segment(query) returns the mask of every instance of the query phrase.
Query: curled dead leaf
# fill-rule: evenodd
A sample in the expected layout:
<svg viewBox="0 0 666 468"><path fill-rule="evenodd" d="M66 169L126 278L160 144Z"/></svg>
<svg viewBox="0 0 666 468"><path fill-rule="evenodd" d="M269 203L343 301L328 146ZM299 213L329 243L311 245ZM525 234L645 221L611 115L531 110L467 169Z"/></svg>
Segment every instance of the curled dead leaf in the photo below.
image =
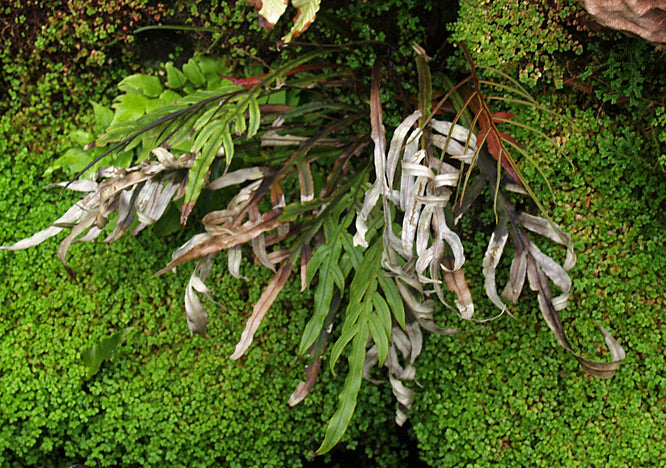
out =
<svg viewBox="0 0 666 468"><path fill-rule="evenodd" d="M266 313L275 300L287 281L292 271L293 266L289 261L285 261L282 265L257 302L254 307L252 315L248 321L234 352L229 358L235 360L239 359L251 345L254 335L259 327Z"/></svg>

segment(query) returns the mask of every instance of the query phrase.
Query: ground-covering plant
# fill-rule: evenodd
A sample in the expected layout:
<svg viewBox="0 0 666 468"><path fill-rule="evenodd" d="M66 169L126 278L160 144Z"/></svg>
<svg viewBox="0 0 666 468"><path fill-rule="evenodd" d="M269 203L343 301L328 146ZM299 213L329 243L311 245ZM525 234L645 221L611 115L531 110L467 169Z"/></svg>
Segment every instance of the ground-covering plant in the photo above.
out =
<svg viewBox="0 0 666 468"><path fill-rule="evenodd" d="M482 1L462 2L457 22L450 25L453 40L466 41L479 63L499 69L510 74L522 83L531 86L537 92L548 92L553 90L543 87L572 88L581 93L596 98L580 105L593 105L603 101L602 111L613 115L622 114L631 119L640 119L645 138L662 147L657 152L657 157L663 153L663 143L658 139L663 130L663 120L659 117L664 106L664 92L666 81L663 71L666 63L663 53L646 41L628 38L617 31L601 29L576 1L553 2L546 0L532 0L528 1L502 0L489 5ZM451 56L448 62L449 66L458 67L463 57Z"/></svg>
<svg viewBox="0 0 666 468"><path fill-rule="evenodd" d="M354 412L361 381L375 363L388 366L392 389L399 403L396 421L403 424L414 394L402 381L414 379L414 363L421 349L421 327L437 333L454 333L435 325L431 294L447 306L441 282L454 294L457 312L464 319L473 319L474 307L463 269L465 258L461 241L453 229L480 194L486 182L491 184L492 202L499 221L484 257L485 290L502 312L520 296L526 278L538 296L542 315L562 346L573 352L557 313L567 305L571 284L567 271L576 263L571 240L554 222L517 211L506 190L534 195L506 147L519 145L497 126L514 115L492 112L480 85L492 85L511 90L508 86L480 80L473 66L471 78L451 89L432 112L432 84L425 51L416 46L419 83L418 108L398 126L387 149L380 96L381 65L374 67L370 101L370 135L354 132L353 126L365 112L338 100L325 89L357 85L348 69L319 72L332 66L306 64L323 52L306 53L278 68L252 78L234 78L224 74L220 63L209 59L191 59L181 70L167 63L164 84L155 76L136 74L121 81L113 115L97 105L97 118L110 121L105 132L86 147L101 153L79 171L74 180L58 185L82 192L84 197L48 228L7 248L14 250L32 247L68 228L72 229L57 251L64 265L70 245L76 241L93 241L103 234L110 243L129 231L135 234L162 218L173 199L180 205L180 226L186 225L204 189L212 191L243 184L223 209L208 210L201 220L206 231L189 239L158 274L165 273L190 260L199 260L185 290L185 311L191 333L204 333L209 320L199 296L213 300L205 283L216 255L226 249L230 274L239 276L243 244L251 244L253 259L276 273L256 304L231 358L236 361L246 353L267 311L287 281L298 260L304 289L317 277L314 310L301 339L299 354L314 359L290 401L294 405L306 397L315 381L333 325L342 322L340 334L331 348L331 370L348 345L348 370L337 411L331 419L318 453L327 453L342 439ZM625 355L618 343L601 327L611 351L612 363L598 363L574 354L588 372L608 379ZM495 272L510 233L515 252L508 284L501 300L495 287ZM563 266L543 253L528 236L528 230L565 246L567 253ZM374 145L374 183L365 188L367 171L360 156L371 141ZM461 101L452 123L432 118L447 101L455 103ZM120 166L98 168L92 179L77 179L114 151ZM330 167L328 177L316 186L311 166ZM80 163L69 155L55 163L60 166ZM521 88L515 89L524 104L535 105ZM549 279L562 291L554 298ZM290 177L297 180L297 193L288 186ZM125 169L148 154L156 156ZM348 225L356 218L354 238ZM266 155L261 148L278 148ZM358 215L354 207L364 198ZM483 175L472 175L478 165ZM479 126L476 136L469 130Z"/></svg>
<svg viewBox="0 0 666 468"><path fill-rule="evenodd" d="M567 115L574 125L523 108L521 122L541 128L561 150L539 148L518 128L511 134L525 145L558 194L550 204L553 220L571 234L578 257L572 275L575 279L569 307L561 313L563 322L572 326L571 341L593 355L602 353L588 344L595 331L590 319L601 319L612 326L628 353L621 369L611 381L589 379L579 373L572 362L560 361L558 350L545 340L551 332L541 327L529 304L523 303L512 309L515 319L505 318L489 328L452 338L429 336L424 347L428 364L421 367L413 412L423 416L413 421L422 459L432 466L615 466L663 464L664 443L663 356L665 329L661 316L664 306L664 205L666 194L662 170L656 163L656 156L663 152L653 139L658 125L649 121L663 94L664 58L644 42L617 34L582 36L582 52L575 62L557 53L545 56L524 46L544 34L546 22L537 22L521 34L510 34L518 8L494 9L484 17L480 2L469 2L469 15L461 14L455 30L471 32L467 37L493 37L493 43L482 43L477 59L480 64L498 67L520 80L519 70L533 63L556 60L565 72L560 93L537 84L531 88L538 102ZM504 61L499 44L511 42L522 55L521 66ZM547 195L547 189L531 166L520 166L537 193ZM467 268L482 271L483 264L473 259L482 254L483 248L473 242L463 244L471 255ZM541 81L548 80L547 74L557 66L543 70ZM494 34L500 22L507 34ZM486 216L486 222L492 230L492 217ZM626 91L638 87L638 93Z"/></svg>
<svg viewBox="0 0 666 468"><path fill-rule="evenodd" d="M620 335L628 356L611 382L582 377L572 363L561 361L559 352L545 339L551 332L540 326L529 304L522 303L513 312L515 319L499 321L490 328L448 339L431 336L425 345L428 364L420 367L418 388L413 411L423 417L413 420L422 459L432 466L467 464L509 466L532 464L539 466L594 466L659 465L664 448L662 427L666 410L663 399L663 369L664 324L660 316L664 306L663 280L664 252L663 208L666 195L659 168L654 167L654 160L633 144L642 140L640 127L617 132L618 120L606 116L600 119L595 109L574 110L571 114L581 132L565 130L566 151L577 168L551 157L540 157L541 167L559 188L557 201L552 214L559 225L573 232L578 258L574 288L569 308L561 313L563 322L572 326L572 342L599 357L600 351L588 345L595 332L588 320L599 319L611 324L615 333ZM483 250L467 242L471 258L469 268L480 272L482 265L472 259ZM560 134L562 128L553 122L547 124L553 134Z"/></svg>
<svg viewBox="0 0 666 468"><path fill-rule="evenodd" d="M168 235L153 226L137 237L126 236L112 244L81 244L68 255L68 262L77 273L77 281L72 281L54 257L43 258L39 248L2 256L7 278L0 289L0 466L62 467L84 462L89 466L257 466L303 466L325 432L320 420L333 414L335 398L344 381L323 374L317 391L299 406L286 411L286 401L302 373L302 366L293 362L299 335L307 320L311 297L300 292L297 281L287 283L283 296L276 301L258 339L242 363L228 361L238 333L270 277L254 265L242 264L240 271L244 279L233 278L220 266L212 268L209 278L223 298L224 308L216 315L206 336L189 337L183 315L181 291L187 286L187 274L149 279L170 253L170 245L186 240L187 232ZM62 129L73 129L74 115L65 115L29 133L17 133L10 113L1 116L2 185L0 232L3 239L28 235L38 226L49 222L75 200L52 190L43 191L44 169L71 145ZM356 418L334 457L345 451L367 466L405 465L406 450L394 428L390 390L369 386L362 389ZM84 351L119 330L132 327L112 358L89 380L82 356ZM104 261L89 262L94 256ZM268 384L256 376L266 376Z"/></svg>
<svg viewBox="0 0 666 468"><path fill-rule="evenodd" d="M33 108L42 116L62 112L63 107L79 107L88 105L86 96L91 95L93 86L103 90L126 75L134 55L130 46L134 40L131 31L143 22L159 21L165 13L160 5L150 5L144 0L122 0L106 2L62 1L44 2L33 0L4 2L0 19L0 37L4 45L0 53L0 62L3 72L0 78L0 91L3 107L11 100L23 102L26 108ZM88 78L88 87L79 93L67 92L76 84L83 89L86 82L81 78ZM101 71L110 72L108 79Z"/></svg>
<svg viewBox="0 0 666 468"><path fill-rule="evenodd" d="M300 402L314 384L329 338L333 365L350 343L348 378L320 452L328 450L342 435L353 413L362 374L370 378L370 368L380 360L387 365L392 388L399 401L397 419L402 422L413 399L412 390L403 383L414 377L414 361L421 350L420 326L438 331L428 296L455 303L453 310L465 318L472 318L468 278L485 277L484 288L493 302L505 311L504 301L515 299L525 279L538 293L542 314L564 348L574 348L564 336L558 313L566 303L571 285L566 270L572 266L571 242L556 224L524 212L526 203L506 189L530 190L508 151L514 141L501 131L514 117L489 110L479 77L473 76L471 90L454 92L458 107L448 124L432 111L424 54L419 55L420 96L416 99L419 110L398 124L388 148L383 134L380 68L374 70L370 103L370 133L363 134L362 123L367 114L365 107L335 100L334 87L364 89L348 70L331 67L300 68L299 60L251 78L228 77L223 63L194 59L181 69L172 65L164 69L165 80L138 74L125 80L114 112L96 105L97 119L111 129L91 146L91 157L103 155L107 147L118 143L115 164L128 165L152 151L156 159L127 169L98 169L95 182L73 182L69 187L85 191L84 202L49 229L20 246L31 245L78 222L58 252L63 261L70 243L81 233L87 241L104 233L110 241L129 231L138 232L165 215L155 229L168 231L211 210L214 215L202 220L206 231L188 240L167 269L190 259L201 259L184 289L189 330L199 333L209 321L200 299L211 294L204 283L212 267L212 254L227 247L231 274L241 275L240 244L250 242L254 260L278 271L260 299L233 356L245 355L264 314L300 258L303 284L315 282L315 311L301 340L300 355L310 354L312 365L307 368L307 379L295 390L290 403ZM474 235L476 249L465 243L464 249L484 259L482 266L463 277L459 272L463 242L455 232L441 232L446 228L470 229L469 213L479 214L468 202L479 196L488 200L490 218L500 218L485 255L477 246L486 244L480 233ZM565 245L567 256L560 267L556 250L531 242L525 228ZM504 263L507 273L497 266L510 230L515 246L513 264ZM51 168L81 169L81 152L72 152ZM363 150L374 144L375 167L363 165ZM509 286L500 299L493 276L509 281ZM563 291L559 297L552 298L548 277ZM438 290L437 273L454 294ZM333 167L330 177L317 177L317 169ZM583 365L603 373L615 368L598 369L594 363L582 359ZM219 130L219 137L203 133L207 124ZM614 360L621 356L620 348L610 339ZM171 199L179 202L180 216L169 206ZM329 329L336 319L343 325L339 332ZM275 160L263 166L269 147ZM307 108L312 114L302 112L313 99L318 105ZM324 129L313 137L308 127ZM228 188L241 183L244 187L234 192ZM374 171L374 184L364 182ZM355 203L360 212L344 209ZM129 131L137 130L131 138L121 137ZM224 195L210 196L205 188ZM365 348L371 336L374 347ZM469 132L477 123L481 131ZM481 168L481 176L469 169ZM394 275L388 280L384 268Z"/></svg>
<svg viewBox="0 0 666 468"><path fill-rule="evenodd" d="M173 466L237 465L300 466L317 447L312 438L323 439L321 418L334 412L333 399L323 397L329 392L335 398L343 381L323 375L317 394L287 413L282 408L301 373L301 366L285 365L293 359L298 336L282 341L290 325L302 330L309 302L278 301L270 312L290 319L289 324L278 319L262 328L262 335L246 358L258 362L250 367L215 358L232 353L233 339L203 340L210 354L197 352L200 344L188 338L178 293L188 284L176 276L133 285L133 279L148 278L161 266L152 261L170 255L165 246L184 241L183 232L164 237L168 231L157 225L138 238L123 238L111 245L86 245L72 251L67 259L78 274L76 282L66 277L61 265L40 257L40 249L3 258L8 278L0 289L1 382L0 423L2 430L1 466L67 466L85 461L91 466L163 466L166 459ZM46 225L75 200L65 192L41 190L47 182L63 179L63 167L44 177L44 171L73 146L67 135L80 140L83 132L95 134L90 98L105 107L116 93L115 84L140 65L131 45L103 48L103 40L95 43L114 61L98 68L42 75L27 68L40 66L42 71L58 69L60 62L70 59L69 44L77 35L61 34L59 28L41 28L44 43L64 41L61 55L45 54L28 65L17 56L3 56L3 78L12 79L11 96L1 92L2 118L0 141L3 195L0 230L3 240L26 236L38 226ZM393 428L392 410L386 389L364 387L359 404L361 418L353 422L341 448L364 464L401 465L406 454ZM220 337L239 328L250 304L256 302L267 279L257 268L243 264L241 274L248 279L223 285L228 278L213 267L210 278L221 288L231 323L215 320L211 332ZM81 353L103 338L132 325L127 341L87 384ZM248 378L254 371L270 377L271 386ZM110 255L105 261L86 265L86 257ZM297 285L286 285L287 296L297 296ZM69 24L78 21L61 11L58 17ZM253 404L258 400L266 402L275 412ZM206 393L209 388L221 388L220 394ZM86 68L78 61L77 70Z"/></svg>

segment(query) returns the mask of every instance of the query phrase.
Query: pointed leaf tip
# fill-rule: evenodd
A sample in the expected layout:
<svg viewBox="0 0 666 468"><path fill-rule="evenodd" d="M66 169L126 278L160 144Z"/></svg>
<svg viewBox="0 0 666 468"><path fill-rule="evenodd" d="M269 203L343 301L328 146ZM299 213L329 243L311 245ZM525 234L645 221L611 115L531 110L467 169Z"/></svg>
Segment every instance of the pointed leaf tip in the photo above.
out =
<svg viewBox="0 0 666 468"><path fill-rule="evenodd" d="M257 302L254 307L252 315L248 321L234 352L230 357L231 360L237 360L242 356L252 343L254 335L258 329L266 313L275 300L287 281L292 271L293 265L287 260L282 265Z"/></svg>
<svg viewBox="0 0 666 468"><path fill-rule="evenodd" d="M192 211L194 207L194 203L183 203L181 209L180 222L180 226L183 227L186 225L188 218Z"/></svg>

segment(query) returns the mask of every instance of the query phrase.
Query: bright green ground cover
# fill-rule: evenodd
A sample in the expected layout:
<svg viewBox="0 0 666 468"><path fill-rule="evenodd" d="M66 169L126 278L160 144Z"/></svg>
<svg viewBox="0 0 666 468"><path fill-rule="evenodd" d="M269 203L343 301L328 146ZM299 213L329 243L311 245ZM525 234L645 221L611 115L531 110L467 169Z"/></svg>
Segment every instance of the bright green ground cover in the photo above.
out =
<svg viewBox="0 0 666 468"><path fill-rule="evenodd" d="M510 71L532 85L540 100L573 119L577 125L523 110L523 120L543 128L575 166L551 148L520 134L555 189L555 200L549 204L554 220L573 235L579 258L573 273L576 293L562 316L574 347L594 357L605 357L594 320L608 327L629 353L615 379L604 382L584 375L573 359L560 349L540 317L534 296L525 295L513 312L517 320L504 316L481 331L457 337L429 337L419 363L417 402L410 415L422 459L433 466L559 466L660 466L666 449L665 335L663 274L666 263L664 220L665 181L650 115L654 107L636 98L663 99L664 61L642 42L618 37L616 45L596 42L581 50L568 38L532 49L524 47L531 28L541 27L536 10L514 35L503 39L502 50L519 49L522 66ZM218 264L209 283L225 307L213 315L207 336L190 338L183 316L182 295L189 266L177 276L150 277L186 237L185 233L163 238L150 231L111 245L75 245L68 258L79 277L72 282L54 256L55 241L24 252L0 252L6 278L0 289L0 457L1 466L62 466L79 461L107 466L298 466L322 439L326 421L333 412L341 382L323 372L321 384L301 406L289 410L285 402L302 375L302 363L295 363L295 348L308 313L310 297L292 283L270 313L246 359L238 363L227 360L268 275L253 267L243 267L248 281L231 279ZM93 87L90 78L59 75L56 68L37 85L3 101L0 133L0 243L7 244L45 227L72 202L43 186L59 177L42 178L43 171L67 146L66 133L91 121L75 107L86 100L75 97L73 107L58 106L64 94L102 100L109 99L109 88L130 66L125 62L116 69L100 69ZM388 389L365 384L347 439L350 449L360 444L362 454L385 466L396 466L406 455L393 429L393 403ZM81 349L97 339L127 326L134 327L115 357L88 383L78 357ZM591 96L567 87L554 94L549 84L557 85L569 53L574 57L595 57L592 65L603 79ZM470 6L456 28L480 45L481 62L497 66L506 58L495 53L499 40L485 44L487 27ZM479 298L483 295L479 264L491 226L470 226L483 241L467 243L468 258L477 261L479 274L468 276ZM516 2L499 2L496 12L501 24L510 23ZM634 89L633 100L617 103L618 93ZM5 57L4 67L18 77L22 70ZM490 303L478 301L479 314L492 315ZM535 170L525 167L530 179L539 181ZM480 217L490 223L493 213L482 213ZM633 50L631 62L620 58Z"/></svg>
<svg viewBox="0 0 666 468"><path fill-rule="evenodd" d="M575 288L573 300L562 316L574 346L595 357L608 357L593 321L608 325L629 354L615 378L607 382L584 375L575 362L558 347L542 320L533 300L522 300L514 311L516 321L506 316L479 332L455 338L432 336L428 338L425 360L432 363L420 376L421 390L413 423L424 459L433 466L623 466L658 466L664 463L664 425L666 418L664 347L665 343L663 270L666 266L666 238L663 221L666 185L652 155L646 155L635 133L617 127L618 120L586 110L572 112L583 135L571 135L566 152L578 170L574 173L566 161L539 158L557 192L553 206L554 220L574 235L579 261L572 274ZM468 246L477 258L483 253L472 245Z"/></svg>
<svg viewBox="0 0 666 468"><path fill-rule="evenodd" d="M54 256L53 245L15 253L1 253L7 276L0 291L1 316L0 337L0 466L60 466L85 461L92 466L240 466L299 466L323 438L324 422L332 413L341 382L325 376L323 385L298 407L289 410L286 401L302 376L302 363L295 362L295 347L308 314L309 295L299 293L294 282L271 311L270 320L243 362L229 360L244 324L269 277L255 267L243 268L247 281L229 278L223 265L213 272L216 296L225 306L215 312L207 336L190 338L184 318L182 295L188 274L150 279L183 238L162 238L149 232L137 238L128 238L112 245L77 245L69 259L77 274L77 282L70 279ZM8 115L3 118L2 178L1 229L3 242L27 235L55 218L68 202L59 197L58 190L42 191L45 181L41 175L58 144L57 128L73 115L53 122L55 127L31 132L27 139L15 134ZM366 386L358 416L347 438L353 449L361 439L363 449L392 465L402 456L393 427L393 404L385 388ZM81 350L96 340L127 326L133 327L121 348L93 379L85 383L85 369L79 358ZM43 153L30 150L44 140ZM373 429L383 425L389 434Z"/></svg>
<svg viewBox="0 0 666 468"><path fill-rule="evenodd" d="M518 140L531 142L528 146L556 193L550 206L554 220L573 235L579 262L573 271L574 296L562 317L573 345L594 358L608 357L594 321L607 325L628 353L615 379L607 381L587 377L559 347L543 323L533 298L523 297L514 311L517 320L504 317L480 332L453 338L429 336L424 361L431 363L418 378L422 385L413 422L423 460L434 466L660 466L665 463L666 383L666 338L664 273L666 266L666 178L657 158L664 151L655 144L654 134L665 131L650 117L663 103L666 72L665 57L643 41L617 36L591 36L588 44L557 21L557 9L540 10L536 1L528 9L511 0L500 2L488 15L474 2L465 3L461 14L471 21L456 23L456 36L470 38L470 48L479 52L480 63L505 68L540 95L539 101L574 120L575 126L546 116L536 117L522 111L523 121L542 128L562 154L526 135ZM565 88L557 92L542 82L562 86L563 76L570 76L578 68L591 90ZM470 243L468 254L479 259L484 251ZM525 168L530 180L540 180L535 170ZM541 184L542 198L548 199L548 190ZM544 36L544 23L555 32ZM475 281L481 295L482 280ZM500 34L507 30L517 30L515 34ZM512 65L511 55L520 60Z"/></svg>
<svg viewBox="0 0 666 468"><path fill-rule="evenodd" d="M54 256L54 243L26 251L0 253L0 261L6 268L0 293L0 466L61 467L83 462L93 466L300 466L322 441L326 421L333 413L342 381L325 374L318 389L302 404L290 410L286 402L303 375L303 363L295 360L298 337L308 317L310 299L293 281L273 309L247 357L238 363L229 360L245 322L269 277L257 267L243 266L246 282L228 277L223 261L212 273L215 292L224 307L214 312L207 336L191 338L185 321L182 296L191 265L174 275L151 279L177 246L186 240L192 232L163 237L149 229L138 238L125 238L112 245L77 245L67 257L78 276L73 282ZM97 16L69 10L56 2L44 21L55 26L42 29L33 22L43 19L27 4L15 6L18 35L11 38L36 47L16 54L9 47L2 52L2 116L0 120L0 243L6 244L48 226L75 198L44 186L67 177L60 171L44 178L44 170L70 146L69 132L93 125L89 99L109 105L117 81L139 67L137 57L128 53L133 47L110 44L103 37L62 34ZM368 385L342 449L358 449L355 458L393 465L406 456L406 449L399 448L389 390ZM114 357L89 382L85 380L86 370L80 360L80 351L101 338L129 326L133 328ZM79 47L90 47L92 42L114 59L113 67L69 61L65 70L59 60L69 60ZM114 25L99 12L105 25ZM37 63L45 73L36 73Z"/></svg>

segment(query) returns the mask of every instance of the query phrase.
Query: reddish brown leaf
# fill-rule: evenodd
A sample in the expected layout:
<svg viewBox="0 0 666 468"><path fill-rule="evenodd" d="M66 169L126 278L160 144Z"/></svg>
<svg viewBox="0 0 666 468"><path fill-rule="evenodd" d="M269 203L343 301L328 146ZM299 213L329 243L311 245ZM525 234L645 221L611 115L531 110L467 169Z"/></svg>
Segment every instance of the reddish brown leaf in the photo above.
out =
<svg viewBox="0 0 666 468"><path fill-rule="evenodd" d="M500 123L504 121L509 120L512 118L517 116L517 114L502 112L496 112L492 114L492 119L494 123Z"/></svg>
<svg viewBox="0 0 666 468"><path fill-rule="evenodd" d="M273 279L264 291L262 295L254 307L252 315L248 321L234 352L229 358L235 360L239 359L249 347L253 341L253 337L260 325L266 313L277 297L277 296L286 283L292 271L292 265L289 261L285 261L280 268Z"/></svg>
<svg viewBox="0 0 666 468"><path fill-rule="evenodd" d="M253 77L237 78L217 73L220 78L232 81L234 85L242 86L246 88L251 88L251 87L262 83L262 79L266 77L267 73L251 76ZM317 70L331 66L327 64L303 64L292 69L286 72L283 76L289 76L304 71ZM274 105L274 108L284 109L279 112L291 109L291 106L278 106ZM261 9L262 7L261 2L258 1L257 9ZM300 9L296 18L297 19L300 14ZM253 1L249 1L252 5ZM273 25L268 29L272 29ZM298 36L294 33L294 37ZM304 31L307 27L303 29Z"/></svg>
<svg viewBox="0 0 666 468"><path fill-rule="evenodd" d="M465 87L461 87L460 90L462 95L467 99L469 108L474 114L478 116L479 132L477 134L477 141L479 145L485 139L488 151L495 159L500 161L502 166L514 182L518 185L522 187L523 185L515 169L515 163L504 146L503 139L507 139L512 142L516 142L512 138L497 129L496 123L512 118L514 114L499 112L492 114L485 103L479 95L479 91L473 91Z"/></svg>
<svg viewBox="0 0 666 468"><path fill-rule="evenodd" d="M449 290L455 293L457 297L455 303L463 319L471 319L474 312L474 306L470 290L464 274L464 270L460 269L453 271L448 271L443 269L442 275ZM448 268L453 267L453 259L448 257L442 260L442 264Z"/></svg>
<svg viewBox="0 0 666 468"><path fill-rule="evenodd" d="M305 368L306 376L306 380L299 383L289 399L288 404L292 407L296 405L306 398L315 383L321 366L321 362L319 356L313 360L312 365Z"/></svg>
<svg viewBox="0 0 666 468"><path fill-rule="evenodd" d="M280 114L293 109L293 106L286 105L280 104L260 104L259 107L262 115L269 114Z"/></svg>
<svg viewBox="0 0 666 468"><path fill-rule="evenodd" d="M194 203L184 203L181 207L180 226L183 227L186 225L187 220L193 209L195 205Z"/></svg>
<svg viewBox="0 0 666 468"><path fill-rule="evenodd" d="M256 75L251 77L243 78L237 78L217 73L220 78L232 81L234 85L242 86L246 88L250 88L255 85L262 84L262 79L268 74L264 74Z"/></svg>
<svg viewBox="0 0 666 468"><path fill-rule="evenodd" d="M305 291L307 289L308 285L306 278L306 274L308 265L312 256L312 251L311 247L309 243L305 243L302 250L301 259L300 273L301 279L301 291Z"/></svg>

